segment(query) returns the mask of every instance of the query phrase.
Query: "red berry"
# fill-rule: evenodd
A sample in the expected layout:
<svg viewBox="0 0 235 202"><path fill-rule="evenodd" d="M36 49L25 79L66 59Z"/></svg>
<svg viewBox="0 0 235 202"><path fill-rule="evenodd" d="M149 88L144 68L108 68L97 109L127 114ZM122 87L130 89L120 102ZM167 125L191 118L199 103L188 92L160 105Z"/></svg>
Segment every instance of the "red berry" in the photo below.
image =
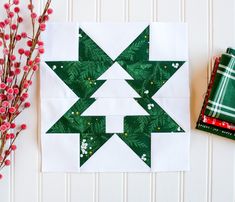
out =
<svg viewBox="0 0 235 202"><path fill-rule="evenodd" d="M32 47L33 44L31 40L29 40L28 42L27 40L27 45L30 47Z"/></svg>
<svg viewBox="0 0 235 202"><path fill-rule="evenodd" d="M45 15L43 19L44 21L48 21L49 20L49 16L47 15Z"/></svg>
<svg viewBox="0 0 235 202"><path fill-rule="evenodd" d="M9 40L10 39L10 35L6 34L4 36L5 40Z"/></svg>
<svg viewBox="0 0 235 202"><path fill-rule="evenodd" d="M13 133L8 134L10 135L10 139L14 139L15 138L15 134Z"/></svg>
<svg viewBox="0 0 235 202"><path fill-rule="evenodd" d="M22 130L24 130L28 127L27 126L26 124L22 124L21 127Z"/></svg>
<svg viewBox="0 0 235 202"><path fill-rule="evenodd" d="M0 126L0 130L3 132L4 132L8 129L7 128L4 124Z"/></svg>
<svg viewBox="0 0 235 202"><path fill-rule="evenodd" d="M39 48L39 50L38 50L40 54L43 54L45 52L44 49L45 48Z"/></svg>
<svg viewBox="0 0 235 202"><path fill-rule="evenodd" d="M15 39L16 37L16 41L20 41L21 39L21 35L16 35Z"/></svg>
<svg viewBox="0 0 235 202"><path fill-rule="evenodd" d="M9 12L8 14L9 18L13 18L14 17L14 13L13 12Z"/></svg>
<svg viewBox="0 0 235 202"><path fill-rule="evenodd" d="M15 114L16 108L14 107L10 107L9 109L9 113L13 114L14 112Z"/></svg>
<svg viewBox="0 0 235 202"><path fill-rule="evenodd" d="M9 20L8 18L4 20L4 22L7 26L10 22L10 18Z"/></svg>
<svg viewBox="0 0 235 202"><path fill-rule="evenodd" d="M35 59L35 63L38 63L36 64L40 63L40 57L36 57Z"/></svg>
<svg viewBox="0 0 235 202"><path fill-rule="evenodd" d="M17 19L18 23L22 23L23 22L23 18L22 17L18 17Z"/></svg>
<svg viewBox="0 0 235 202"><path fill-rule="evenodd" d="M45 23L41 23L40 26L39 26L41 31L45 31L46 27L46 24Z"/></svg>
<svg viewBox="0 0 235 202"><path fill-rule="evenodd" d="M41 46L45 45L44 44L44 42L42 41L38 41L38 45Z"/></svg>
<svg viewBox="0 0 235 202"><path fill-rule="evenodd" d="M21 69L20 68L16 68L14 73L16 74L14 75L19 75L21 73Z"/></svg>
<svg viewBox="0 0 235 202"><path fill-rule="evenodd" d="M4 114L6 112L6 108L2 107L0 107L0 114Z"/></svg>
<svg viewBox="0 0 235 202"><path fill-rule="evenodd" d="M3 101L2 104L3 107L7 107L11 104L7 101Z"/></svg>
<svg viewBox="0 0 235 202"><path fill-rule="evenodd" d="M16 60L16 56L15 55L11 55L10 58L11 61L15 61Z"/></svg>
<svg viewBox="0 0 235 202"><path fill-rule="evenodd" d="M15 13L19 13L20 12L20 8L19 7L15 7L14 10Z"/></svg>
<svg viewBox="0 0 235 202"><path fill-rule="evenodd" d="M27 102L23 105L27 108L29 108L31 106L30 102Z"/></svg>
<svg viewBox="0 0 235 202"><path fill-rule="evenodd" d="M1 173L0 176L0 180L3 179L3 175Z"/></svg>
<svg viewBox="0 0 235 202"><path fill-rule="evenodd" d="M11 28L13 29L11 30L16 30L17 29L17 25L16 24L12 24Z"/></svg>
<svg viewBox="0 0 235 202"><path fill-rule="evenodd" d="M0 28L4 28L5 27L5 23L4 22L0 22Z"/></svg>
<svg viewBox="0 0 235 202"><path fill-rule="evenodd" d="M26 32L22 32L21 35L22 38L26 38L27 37L27 33Z"/></svg>
<svg viewBox="0 0 235 202"><path fill-rule="evenodd" d="M24 66L23 69L26 73L29 69L29 67L28 66Z"/></svg>
<svg viewBox="0 0 235 202"><path fill-rule="evenodd" d="M23 89L24 87L25 89L29 87L28 81L27 83L26 81L23 85Z"/></svg>
<svg viewBox="0 0 235 202"><path fill-rule="evenodd" d="M28 97L28 93L23 93L22 96L23 98L27 99Z"/></svg>
<svg viewBox="0 0 235 202"><path fill-rule="evenodd" d="M20 97L20 101L24 102L25 100L25 98L24 97Z"/></svg>
<svg viewBox="0 0 235 202"><path fill-rule="evenodd" d="M10 134L6 134L6 138L7 140L10 139L11 135L10 137Z"/></svg>
<svg viewBox="0 0 235 202"><path fill-rule="evenodd" d="M19 92L19 88L15 87L12 89L14 90L14 94L18 94Z"/></svg>
<svg viewBox="0 0 235 202"><path fill-rule="evenodd" d="M13 4L18 5L19 4L19 0L13 0Z"/></svg>
<svg viewBox="0 0 235 202"><path fill-rule="evenodd" d="M32 85L32 80L28 80L28 84L31 85Z"/></svg>
<svg viewBox="0 0 235 202"><path fill-rule="evenodd" d="M29 50L25 50L24 55L25 53L25 56L29 57L30 55L30 51Z"/></svg>
<svg viewBox="0 0 235 202"><path fill-rule="evenodd" d="M34 9L34 7L31 3L30 5L29 3L28 8L30 10Z"/></svg>
<svg viewBox="0 0 235 202"><path fill-rule="evenodd" d="M1 83L0 85L0 89L5 89L6 88L6 84L5 83Z"/></svg>
<svg viewBox="0 0 235 202"><path fill-rule="evenodd" d="M10 83L14 80L13 79L12 77L8 77L7 79L7 83Z"/></svg>
<svg viewBox="0 0 235 202"><path fill-rule="evenodd" d="M6 166L9 166L11 163L11 161L9 160L7 160L4 162Z"/></svg>
<svg viewBox="0 0 235 202"><path fill-rule="evenodd" d="M13 94L14 92L13 88L8 88L7 91L8 94Z"/></svg>
<svg viewBox="0 0 235 202"><path fill-rule="evenodd" d="M39 65L34 65L32 69L34 70L32 71L37 71L39 67L37 66Z"/></svg>
<svg viewBox="0 0 235 202"><path fill-rule="evenodd" d="M10 151L8 150L6 150L5 153L6 156L10 155Z"/></svg>
<svg viewBox="0 0 235 202"><path fill-rule="evenodd" d="M18 51L18 52L20 55L24 54L24 49L22 48L21 47Z"/></svg>
<svg viewBox="0 0 235 202"><path fill-rule="evenodd" d="M11 8L10 7L10 4L6 3L5 5L4 3L4 8L7 9Z"/></svg>
<svg viewBox="0 0 235 202"><path fill-rule="evenodd" d="M31 18L35 19L37 16L37 14L35 13L31 13Z"/></svg>
<svg viewBox="0 0 235 202"><path fill-rule="evenodd" d="M31 60L29 60L28 63L29 66L33 65L33 61Z"/></svg>
<svg viewBox="0 0 235 202"><path fill-rule="evenodd" d="M51 8L50 7L47 11L48 14L52 14L53 13L53 9Z"/></svg>
<svg viewBox="0 0 235 202"><path fill-rule="evenodd" d="M16 126L16 124L15 123L11 123L10 128L15 128Z"/></svg>
<svg viewBox="0 0 235 202"><path fill-rule="evenodd" d="M17 148L16 145L12 145L11 148L14 152Z"/></svg>

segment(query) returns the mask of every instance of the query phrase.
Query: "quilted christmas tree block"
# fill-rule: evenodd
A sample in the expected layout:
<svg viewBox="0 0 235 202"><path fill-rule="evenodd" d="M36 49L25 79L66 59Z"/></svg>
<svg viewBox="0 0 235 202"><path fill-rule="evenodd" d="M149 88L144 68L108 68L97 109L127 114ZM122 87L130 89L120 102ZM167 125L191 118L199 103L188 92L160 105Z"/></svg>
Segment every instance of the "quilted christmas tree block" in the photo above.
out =
<svg viewBox="0 0 235 202"><path fill-rule="evenodd" d="M187 42L187 26L183 23L88 23L74 24L63 23L65 24L50 24L48 30L43 36L47 52L44 57L41 66L41 130L43 171L88 172L133 172L166 171L185 170L189 168L189 136L190 127L188 65Z"/></svg>

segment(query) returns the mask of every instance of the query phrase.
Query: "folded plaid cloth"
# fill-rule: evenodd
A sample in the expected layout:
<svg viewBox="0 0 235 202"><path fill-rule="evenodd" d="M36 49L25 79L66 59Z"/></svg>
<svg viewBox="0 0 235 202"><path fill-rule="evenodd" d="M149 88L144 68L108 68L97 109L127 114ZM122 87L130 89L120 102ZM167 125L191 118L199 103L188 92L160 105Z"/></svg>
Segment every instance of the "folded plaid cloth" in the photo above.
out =
<svg viewBox="0 0 235 202"><path fill-rule="evenodd" d="M235 50L231 49L228 49L226 54L222 54L222 55L218 69L217 69L215 77L208 101L205 108L205 115L207 116L216 118L225 121L232 123L235 123L235 56L232 54L235 53Z"/></svg>

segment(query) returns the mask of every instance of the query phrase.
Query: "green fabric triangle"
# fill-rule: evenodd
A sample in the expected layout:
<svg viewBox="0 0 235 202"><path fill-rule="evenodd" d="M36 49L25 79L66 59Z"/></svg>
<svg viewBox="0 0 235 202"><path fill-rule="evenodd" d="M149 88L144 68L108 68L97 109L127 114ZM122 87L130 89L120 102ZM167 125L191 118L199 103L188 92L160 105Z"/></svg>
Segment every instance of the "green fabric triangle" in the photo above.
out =
<svg viewBox="0 0 235 202"><path fill-rule="evenodd" d="M151 134L149 133L132 133L124 132L126 133L118 134L118 135L135 153L139 156L141 160L145 162L150 168L151 166Z"/></svg>
<svg viewBox="0 0 235 202"><path fill-rule="evenodd" d="M80 167L99 149L103 146L103 144L107 142L112 136L112 135L104 133L105 134L101 134L95 133L97 134L91 133L81 133L80 136Z"/></svg>
<svg viewBox="0 0 235 202"><path fill-rule="evenodd" d="M84 62L77 61L59 61L55 62L46 62L46 63L58 76L78 97L83 98L90 98L90 96L106 81L97 80L112 64L113 63L107 62L83 61Z"/></svg>
<svg viewBox="0 0 235 202"><path fill-rule="evenodd" d="M116 61L148 61L149 59L149 26L130 44L117 58Z"/></svg>
<svg viewBox="0 0 235 202"><path fill-rule="evenodd" d="M137 102L151 115L149 116L126 116L124 120L124 131L130 133L139 133L170 132L184 132L184 130L166 113L153 99L149 98L136 98Z"/></svg>
<svg viewBox="0 0 235 202"><path fill-rule="evenodd" d="M154 61L134 62L123 61L119 62L122 66L134 79L135 80L129 80L128 83L138 92L141 97L152 97L170 78L181 68L184 63L183 61ZM177 64L177 68L174 67L175 64Z"/></svg>
<svg viewBox="0 0 235 202"><path fill-rule="evenodd" d="M103 61L111 63L113 62L111 58L93 41L82 29L79 29L79 61Z"/></svg>
<svg viewBox="0 0 235 202"><path fill-rule="evenodd" d="M49 133L104 133L105 131L105 117L99 116L80 116L89 106L95 102L95 99L79 99L59 120L46 132Z"/></svg>

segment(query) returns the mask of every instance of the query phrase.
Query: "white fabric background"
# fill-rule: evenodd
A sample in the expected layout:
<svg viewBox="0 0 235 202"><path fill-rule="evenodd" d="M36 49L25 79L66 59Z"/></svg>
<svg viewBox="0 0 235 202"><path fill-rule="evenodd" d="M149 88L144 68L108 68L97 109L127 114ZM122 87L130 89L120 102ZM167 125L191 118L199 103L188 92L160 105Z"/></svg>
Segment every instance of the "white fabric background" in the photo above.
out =
<svg viewBox="0 0 235 202"><path fill-rule="evenodd" d="M234 176L235 166L235 158L234 154L235 146L234 141L229 140L202 132L193 130L191 141L191 172L180 172L152 174L71 174L43 174L39 173L40 163L40 154L37 141L37 117L38 91L32 94L33 106L24 117L31 123L28 131L19 139L18 144L19 149L14 158L14 167L8 172L4 172L6 180L0 183L0 191L1 201L6 202L101 202L193 202L233 202L235 198L235 180ZM192 122L194 126L201 106L208 79L207 73L210 69L208 62L214 54L220 53L228 46L235 46L235 24L234 17L235 9L234 0L223 1L219 0L150 0L64 0L58 1L54 0L54 6L57 11L52 18L56 21L68 21L75 20L94 21L98 20L107 21L139 21L143 20L156 21L185 21L189 23L190 64L192 101L191 100ZM43 1L38 1L38 9ZM29 1L24 1L26 5Z"/></svg>

